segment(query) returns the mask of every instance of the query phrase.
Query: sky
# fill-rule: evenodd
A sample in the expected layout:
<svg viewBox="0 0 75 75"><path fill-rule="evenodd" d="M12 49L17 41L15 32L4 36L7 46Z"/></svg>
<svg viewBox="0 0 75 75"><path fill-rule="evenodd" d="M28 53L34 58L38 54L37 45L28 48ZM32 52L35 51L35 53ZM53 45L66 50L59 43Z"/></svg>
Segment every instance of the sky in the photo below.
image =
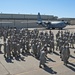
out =
<svg viewBox="0 0 75 75"><path fill-rule="evenodd" d="M39 11L41 13L39 14L46 15L51 15L58 16L60 18L64 18L62 17L69 18L75 18L75 0L0 0L0 13L15 14L38 14Z"/></svg>

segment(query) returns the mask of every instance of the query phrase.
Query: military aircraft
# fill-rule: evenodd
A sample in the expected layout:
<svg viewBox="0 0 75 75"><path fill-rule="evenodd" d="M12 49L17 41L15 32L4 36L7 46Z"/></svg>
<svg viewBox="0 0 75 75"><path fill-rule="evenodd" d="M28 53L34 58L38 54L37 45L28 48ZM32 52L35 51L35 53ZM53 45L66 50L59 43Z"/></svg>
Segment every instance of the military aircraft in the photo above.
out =
<svg viewBox="0 0 75 75"><path fill-rule="evenodd" d="M40 25L41 25L46 28L49 29L62 29L68 25L69 23L68 22L63 20L61 21L52 21L48 22L50 21L46 22L47 21L43 22L40 14L39 12L38 15L38 20L37 24Z"/></svg>

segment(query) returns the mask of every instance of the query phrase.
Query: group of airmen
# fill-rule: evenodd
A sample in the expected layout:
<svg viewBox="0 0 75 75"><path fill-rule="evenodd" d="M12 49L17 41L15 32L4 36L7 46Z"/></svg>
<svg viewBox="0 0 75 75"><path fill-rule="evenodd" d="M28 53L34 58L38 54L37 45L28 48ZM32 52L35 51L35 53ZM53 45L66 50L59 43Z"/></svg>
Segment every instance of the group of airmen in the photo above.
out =
<svg viewBox="0 0 75 75"><path fill-rule="evenodd" d="M41 67L41 65L42 65L46 66L45 65L46 58L48 53L52 53L56 50L59 51L61 60L64 61L64 64L67 65L69 57L70 57L70 48L74 48L75 40L75 33L71 33L68 31L61 31L59 30L55 36L51 30L48 32L44 31L46 32L41 31L40 33L40 31L36 29L32 30L29 30L24 28L20 29L12 28L10 29L0 28L0 38L3 38L4 44L3 43L4 49L4 57L8 59L11 59L11 57L15 57L16 58L21 57L22 54L28 54L28 53L33 55L35 58L40 59L40 63L39 67ZM0 53L1 51L1 46L2 46L0 43Z"/></svg>

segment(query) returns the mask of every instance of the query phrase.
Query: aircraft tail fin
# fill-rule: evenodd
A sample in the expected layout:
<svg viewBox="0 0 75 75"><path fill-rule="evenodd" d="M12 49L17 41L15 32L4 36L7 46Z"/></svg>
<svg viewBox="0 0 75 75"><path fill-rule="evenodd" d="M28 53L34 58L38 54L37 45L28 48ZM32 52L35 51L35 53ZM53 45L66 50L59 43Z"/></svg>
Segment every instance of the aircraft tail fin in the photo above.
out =
<svg viewBox="0 0 75 75"><path fill-rule="evenodd" d="M42 23L42 19L40 13L38 13L38 17L37 15L38 20L37 24L43 26L43 27L47 27L47 26L43 21Z"/></svg>
<svg viewBox="0 0 75 75"><path fill-rule="evenodd" d="M42 23L42 21L40 13L39 12L37 18L38 16L38 23Z"/></svg>

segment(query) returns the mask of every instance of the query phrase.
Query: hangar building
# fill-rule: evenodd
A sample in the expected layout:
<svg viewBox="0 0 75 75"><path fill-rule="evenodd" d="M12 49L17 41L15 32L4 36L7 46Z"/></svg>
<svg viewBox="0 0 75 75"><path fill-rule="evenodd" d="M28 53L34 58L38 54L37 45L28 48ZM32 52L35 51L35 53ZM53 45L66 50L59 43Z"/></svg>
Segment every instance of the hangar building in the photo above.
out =
<svg viewBox="0 0 75 75"><path fill-rule="evenodd" d="M37 27L41 27L37 25L37 15L29 14L7 14L1 13L0 16L0 27L11 27L22 28L23 27L28 28L32 28L35 27L33 28ZM75 24L75 18L58 18L57 16L49 15L41 15L42 20L46 21L50 21L63 20L70 22L70 24Z"/></svg>
<svg viewBox="0 0 75 75"><path fill-rule="evenodd" d="M19 27L17 28L27 27L31 28L34 27L38 27L37 22L37 15L29 14L5 14L1 13L0 16L0 26L3 27ZM47 19L47 21L50 20L48 21L53 20L57 20L58 17L57 16L49 15L41 15L41 18L46 21Z"/></svg>

